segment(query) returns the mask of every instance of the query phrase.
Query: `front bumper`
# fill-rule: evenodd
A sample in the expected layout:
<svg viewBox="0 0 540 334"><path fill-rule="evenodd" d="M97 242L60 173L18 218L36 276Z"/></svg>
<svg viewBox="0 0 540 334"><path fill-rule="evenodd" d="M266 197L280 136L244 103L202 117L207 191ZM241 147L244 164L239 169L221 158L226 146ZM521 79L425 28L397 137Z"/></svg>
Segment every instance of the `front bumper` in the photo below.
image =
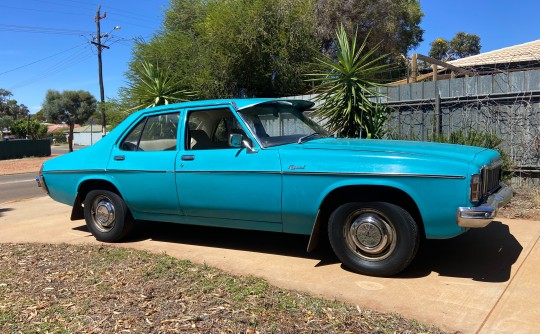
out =
<svg viewBox="0 0 540 334"><path fill-rule="evenodd" d="M513 195L512 188L502 183L501 184L501 188L495 193L489 196L486 201L479 206L475 207L460 207L457 211L457 223L459 227L474 228L479 228L487 226L495 217L499 208L500 208L507 204L511 199Z"/></svg>

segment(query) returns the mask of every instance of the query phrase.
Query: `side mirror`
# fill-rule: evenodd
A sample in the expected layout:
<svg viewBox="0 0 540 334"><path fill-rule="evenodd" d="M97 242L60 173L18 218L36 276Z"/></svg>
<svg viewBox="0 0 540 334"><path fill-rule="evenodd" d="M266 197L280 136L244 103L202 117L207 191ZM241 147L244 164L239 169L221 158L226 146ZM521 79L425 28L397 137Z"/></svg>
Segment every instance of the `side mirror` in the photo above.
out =
<svg viewBox="0 0 540 334"><path fill-rule="evenodd" d="M257 153L258 151L252 147L250 140L246 138L245 140L243 134L229 134L229 138L228 143L229 147L238 148L246 147L248 153Z"/></svg>
<svg viewBox="0 0 540 334"><path fill-rule="evenodd" d="M239 134L229 134L229 138L228 143L229 147L237 148L241 148L242 147L243 135Z"/></svg>

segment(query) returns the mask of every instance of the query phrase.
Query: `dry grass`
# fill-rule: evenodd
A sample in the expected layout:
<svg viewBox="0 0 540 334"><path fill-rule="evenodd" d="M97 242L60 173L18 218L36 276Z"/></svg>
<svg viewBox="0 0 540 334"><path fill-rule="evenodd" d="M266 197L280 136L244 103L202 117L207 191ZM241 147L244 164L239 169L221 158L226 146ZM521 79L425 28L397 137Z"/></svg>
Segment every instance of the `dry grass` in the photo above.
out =
<svg viewBox="0 0 540 334"><path fill-rule="evenodd" d="M514 192L514 196L509 204L502 208L498 213L498 217L511 218L516 218L530 220L540 220L540 189L538 186L526 185L519 186L514 184L513 188Z"/></svg>
<svg viewBox="0 0 540 334"><path fill-rule="evenodd" d="M42 163L45 161L55 157L58 155L53 155L48 157L36 157L17 159L4 160L0 160L0 175L4 175L22 173L38 173Z"/></svg>
<svg viewBox="0 0 540 334"><path fill-rule="evenodd" d="M423 325L395 314L379 313L359 307L313 297L303 293L275 288L260 278L234 276L209 267L179 260L163 254L158 255L136 250L107 247L60 245L22 244L0 244L0 259L2 266L0 273L0 332L5 333L238 333L436 333L442 333L439 329Z"/></svg>

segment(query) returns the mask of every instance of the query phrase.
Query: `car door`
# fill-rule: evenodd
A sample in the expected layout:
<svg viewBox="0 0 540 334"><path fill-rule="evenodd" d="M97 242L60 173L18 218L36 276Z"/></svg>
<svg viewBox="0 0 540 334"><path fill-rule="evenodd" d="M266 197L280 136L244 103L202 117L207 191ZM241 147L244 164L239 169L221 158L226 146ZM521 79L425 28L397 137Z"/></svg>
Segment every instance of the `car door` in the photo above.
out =
<svg viewBox="0 0 540 334"><path fill-rule="evenodd" d="M174 113L158 114L146 116L139 120L113 148L107 170L116 181L121 194L131 210L136 214L146 213L157 214L181 214L176 190L174 169L177 152L177 146L179 112ZM153 216L144 216L145 219L151 219Z"/></svg>
<svg viewBox="0 0 540 334"><path fill-rule="evenodd" d="M206 219L206 224L236 227L281 231L281 186L282 180L278 150L259 150L255 153L243 148L233 148L228 146L228 134L239 133L247 137L244 129L232 110L228 107L215 108L186 110L186 122L183 127L185 141L176 164L176 176L180 205L185 215Z"/></svg>

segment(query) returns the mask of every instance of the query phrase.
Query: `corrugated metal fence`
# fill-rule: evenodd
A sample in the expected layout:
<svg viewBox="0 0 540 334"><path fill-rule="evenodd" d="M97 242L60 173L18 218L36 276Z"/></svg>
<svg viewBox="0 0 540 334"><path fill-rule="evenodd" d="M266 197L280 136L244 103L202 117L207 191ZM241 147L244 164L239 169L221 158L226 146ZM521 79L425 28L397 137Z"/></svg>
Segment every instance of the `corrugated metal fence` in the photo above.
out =
<svg viewBox="0 0 540 334"><path fill-rule="evenodd" d="M530 70L469 77L385 87L379 90L384 96L378 101L396 109L388 125L394 137L422 140L426 140L435 133L449 134L458 130L468 131L472 129L496 134L504 140L502 147L519 167L540 168L540 70Z"/></svg>

